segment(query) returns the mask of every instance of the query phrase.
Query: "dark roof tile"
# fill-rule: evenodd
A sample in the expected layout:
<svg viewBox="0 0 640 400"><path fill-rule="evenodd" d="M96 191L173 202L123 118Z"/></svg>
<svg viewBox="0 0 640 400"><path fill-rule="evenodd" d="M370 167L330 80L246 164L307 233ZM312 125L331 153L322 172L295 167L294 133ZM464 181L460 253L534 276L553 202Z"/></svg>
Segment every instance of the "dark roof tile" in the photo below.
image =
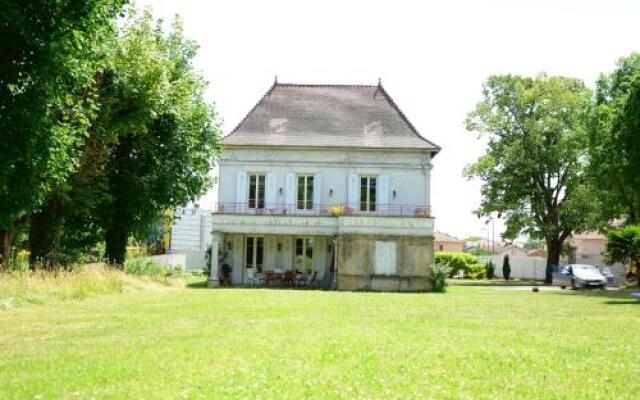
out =
<svg viewBox="0 0 640 400"><path fill-rule="evenodd" d="M221 141L225 145L240 146L245 145L274 146L336 147L424 149L437 153L440 148L420 135L389 96L381 85L316 85L284 84L276 82L232 132Z"/></svg>

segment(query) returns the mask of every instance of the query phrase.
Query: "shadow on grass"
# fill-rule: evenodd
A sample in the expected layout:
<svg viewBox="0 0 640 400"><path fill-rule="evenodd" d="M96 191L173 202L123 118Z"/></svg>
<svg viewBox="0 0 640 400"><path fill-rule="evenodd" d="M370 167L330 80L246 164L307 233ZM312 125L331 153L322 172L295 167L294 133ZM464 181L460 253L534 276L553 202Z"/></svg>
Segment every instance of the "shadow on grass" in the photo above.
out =
<svg viewBox="0 0 640 400"><path fill-rule="evenodd" d="M633 304L640 305L640 299L634 298L629 295L634 292L638 292L637 288L633 289L606 290L596 289L589 289L571 290L548 292L554 295L565 295L563 296L572 295L586 297L602 298L604 304L615 305L631 305Z"/></svg>
<svg viewBox="0 0 640 400"><path fill-rule="evenodd" d="M604 304L613 305L629 305L631 304L640 305L640 300L635 300L633 299L629 300L623 299L619 299L617 300L608 300L604 302Z"/></svg>

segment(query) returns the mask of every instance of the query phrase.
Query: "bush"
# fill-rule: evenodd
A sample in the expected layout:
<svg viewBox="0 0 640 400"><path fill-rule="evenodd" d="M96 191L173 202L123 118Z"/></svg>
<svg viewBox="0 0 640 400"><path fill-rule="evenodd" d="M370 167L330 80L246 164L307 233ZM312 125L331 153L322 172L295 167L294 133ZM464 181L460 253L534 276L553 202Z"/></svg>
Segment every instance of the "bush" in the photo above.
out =
<svg viewBox="0 0 640 400"><path fill-rule="evenodd" d="M508 281L510 278L511 273L511 269L509 261L509 257L508 254L505 254L503 262L503 267L502 267L504 279Z"/></svg>
<svg viewBox="0 0 640 400"><path fill-rule="evenodd" d="M451 272L451 268L446 264L441 263L437 263L433 268L432 275L432 285L433 291L438 292L446 292L447 280Z"/></svg>
<svg viewBox="0 0 640 400"><path fill-rule="evenodd" d="M124 264L124 272L131 275L136 275L155 276L155 277L168 275L171 271L170 269L164 266L160 266L156 264L148 258L142 257L127 259Z"/></svg>
<svg viewBox="0 0 640 400"><path fill-rule="evenodd" d="M449 278L451 277L459 270L463 270L466 276L472 277L471 276L477 273L472 270L474 264L477 264L477 257L468 253L452 252L436 252L435 257L436 264L447 264L451 269Z"/></svg>
<svg viewBox="0 0 640 400"><path fill-rule="evenodd" d="M467 275L470 279L483 279L487 276L486 275L485 265L481 263L474 263L469 266L469 271Z"/></svg>
<svg viewBox="0 0 640 400"><path fill-rule="evenodd" d="M495 275L495 266L492 260L489 260L485 265L485 275L487 279L493 279Z"/></svg>

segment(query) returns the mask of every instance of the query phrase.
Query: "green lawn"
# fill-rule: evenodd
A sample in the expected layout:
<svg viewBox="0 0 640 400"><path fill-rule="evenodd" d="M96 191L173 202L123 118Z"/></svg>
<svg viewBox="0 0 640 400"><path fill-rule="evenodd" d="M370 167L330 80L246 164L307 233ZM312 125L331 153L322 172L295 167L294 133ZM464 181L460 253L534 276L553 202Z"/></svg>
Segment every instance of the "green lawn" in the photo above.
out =
<svg viewBox="0 0 640 400"><path fill-rule="evenodd" d="M0 399L62 398L127 398L131 399L230 398L294 399L309 398L438 398L534 399L636 398L640 392L640 303L622 298L561 292L539 292L455 287L445 294L397 294L245 289L171 289L143 290L43 305L32 305L0 311Z"/></svg>

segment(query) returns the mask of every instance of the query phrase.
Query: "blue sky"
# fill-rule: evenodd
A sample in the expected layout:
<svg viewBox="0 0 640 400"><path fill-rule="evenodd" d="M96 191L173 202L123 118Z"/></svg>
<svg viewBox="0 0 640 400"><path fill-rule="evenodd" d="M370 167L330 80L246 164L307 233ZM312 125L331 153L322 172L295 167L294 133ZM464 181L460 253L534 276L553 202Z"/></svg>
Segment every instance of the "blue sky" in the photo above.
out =
<svg viewBox="0 0 640 400"><path fill-rule="evenodd" d="M232 129L270 86L276 74L281 82L375 84L380 76L384 86L422 135L442 146L443 150L433 161L432 201L438 230L462 237L475 234L486 236L485 224L471 213L480 202L480 182L467 181L462 175L462 169L482 154L484 146L474 133L466 132L464 125L465 116L481 98L481 85L488 75L504 73L534 75L541 73L578 77L592 87L599 73L612 71L618 58L640 49L640 1L437 1L410 2L406 1L264 1L148 0L137 4L152 6L157 16L169 21L177 12L185 20L187 37L197 41L201 47L195 64L210 82L209 96L224 119L225 133ZM496 223L496 235L502 230L502 223ZM207 207L208 196L201 206Z"/></svg>

